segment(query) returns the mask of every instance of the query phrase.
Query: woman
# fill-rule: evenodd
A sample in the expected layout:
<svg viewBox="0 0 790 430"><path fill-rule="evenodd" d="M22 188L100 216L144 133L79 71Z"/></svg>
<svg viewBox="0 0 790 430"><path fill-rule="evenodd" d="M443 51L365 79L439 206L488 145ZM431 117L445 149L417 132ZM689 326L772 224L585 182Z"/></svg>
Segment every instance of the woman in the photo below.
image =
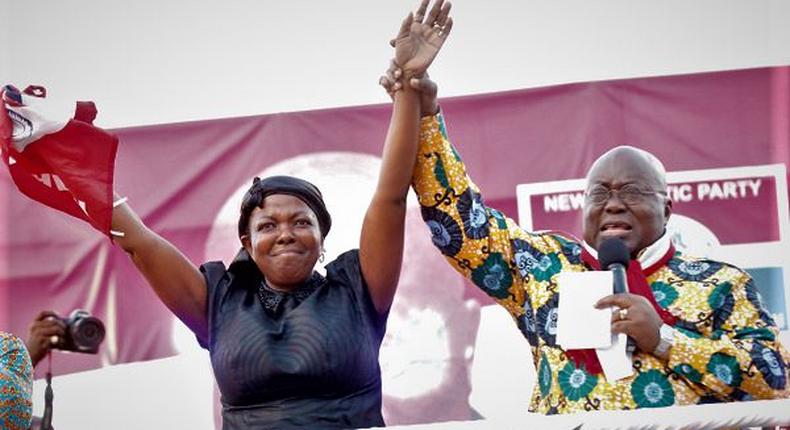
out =
<svg viewBox="0 0 790 430"><path fill-rule="evenodd" d="M323 240L330 231L331 219L318 189L306 181L286 175L254 180L242 203L237 232L243 247L227 270L221 262L209 262L197 268L171 244L146 227L121 198L113 211L112 230L123 233L115 242L125 250L165 305L195 333L201 345L208 349L223 401L223 428L340 428L382 426L381 383L378 355L401 266L406 198L412 171L401 166L414 166L420 112L418 94L408 89L397 94L383 152L381 174L362 226L359 249L347 252L326 266L325 278L312 270L322 253ZM414 15L408 14L395 41L396 57L405 78L424 73L448 35L452 23L449 17L450 4L437 0L428 12L428 0L424 0Z"/></svg>

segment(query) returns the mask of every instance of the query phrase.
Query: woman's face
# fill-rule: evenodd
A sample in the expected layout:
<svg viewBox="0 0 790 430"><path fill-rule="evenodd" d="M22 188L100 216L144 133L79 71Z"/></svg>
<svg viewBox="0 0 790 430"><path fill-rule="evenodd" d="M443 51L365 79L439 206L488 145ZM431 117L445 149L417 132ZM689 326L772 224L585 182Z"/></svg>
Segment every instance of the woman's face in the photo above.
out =
<svg viewBox="0 0 790 430"><path fill-rule="evenodd" d="M287 291L297 287L309 277L321 252L322 239L318 221L316 216L306 203L294 196L282 194L274 194L266 197L261 208L255 208L250 216L248 234L241 237L243 245L265 277L268 285L275 290Z"/></svg>

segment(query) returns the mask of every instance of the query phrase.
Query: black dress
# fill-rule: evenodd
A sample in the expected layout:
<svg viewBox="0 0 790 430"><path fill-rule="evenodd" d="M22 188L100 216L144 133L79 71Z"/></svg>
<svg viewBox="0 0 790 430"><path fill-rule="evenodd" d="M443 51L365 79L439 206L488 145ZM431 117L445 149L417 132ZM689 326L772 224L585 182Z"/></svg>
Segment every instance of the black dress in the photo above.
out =
<svg viewBox="0 0 790 430"><path fill-rule="evenodd" d="M379 350L386 326L386 318L376 312L361 274L358 250L346 252L328 265L326 278L315 272L310 280L291 293L283 294L269 289L262 281L260 272L243 250L227 270L222 262L210 262L200 266L208 287L208 341L200 344L209 350L214 373L222 395L223 430L248 429L327 429L384 426L381 410L381 380L378 360Z"/></svg>

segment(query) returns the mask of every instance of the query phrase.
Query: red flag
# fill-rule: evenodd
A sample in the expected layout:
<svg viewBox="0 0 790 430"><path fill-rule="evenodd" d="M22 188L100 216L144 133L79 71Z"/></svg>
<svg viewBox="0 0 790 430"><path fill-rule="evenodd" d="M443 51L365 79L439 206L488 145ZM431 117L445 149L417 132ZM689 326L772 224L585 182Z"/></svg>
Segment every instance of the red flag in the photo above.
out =
<svg viewBox="0 0 790 430"><path fill-rule="evenodd" d="M52 118L44 115L45 91L42 87L28 87L23 93L8 84L0 92L0 147L3 161L6 165L15 184L21 192L34 200L88 222L96 229L109 236L110 232L112 211L114 162L118 142L117 137L91 125L97 111L92 102L78 102L72 118Z"/></svg>

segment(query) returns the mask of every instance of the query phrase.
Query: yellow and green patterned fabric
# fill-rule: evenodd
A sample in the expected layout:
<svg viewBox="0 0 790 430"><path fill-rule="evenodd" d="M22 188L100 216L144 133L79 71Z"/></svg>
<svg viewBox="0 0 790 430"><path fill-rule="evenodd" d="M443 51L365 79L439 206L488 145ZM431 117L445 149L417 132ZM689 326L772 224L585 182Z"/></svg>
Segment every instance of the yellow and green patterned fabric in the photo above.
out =
<svg viewBox="0 0 790 430"><path fill-rule="evenodd" d="M507 310L530 345L537 374L537 384L533 389L529 411L547 414L570 413L588 410L617 410L757 399L786 398L790 393L788 378L790 355L779 343L777 326L762 305L753 281L745 272L729 264L685 256L679 252L647 279L658 304L677 318L675 344L670 350L668 361L638 350L633 355L634 375L615 381L607 381L603 374L592 374L572 361L555 341L558 298L557 274L563 271L591 271L580 259L582 244L558 234L527 232L497 210L487 207L479 190L468 176L460 156L449 142L443 118L440 114L422 119L418 157L412 183L420 203L423 218L430 230L433 243L456 270L465 276Z"/></svg>
<svg viewBox="0 0 790 430"><path fill-rule="evenodd" d="M22 341L13 335L0 331L0 429L28 429L30 424L32 411L32 367L29 355Z"/></svg>

